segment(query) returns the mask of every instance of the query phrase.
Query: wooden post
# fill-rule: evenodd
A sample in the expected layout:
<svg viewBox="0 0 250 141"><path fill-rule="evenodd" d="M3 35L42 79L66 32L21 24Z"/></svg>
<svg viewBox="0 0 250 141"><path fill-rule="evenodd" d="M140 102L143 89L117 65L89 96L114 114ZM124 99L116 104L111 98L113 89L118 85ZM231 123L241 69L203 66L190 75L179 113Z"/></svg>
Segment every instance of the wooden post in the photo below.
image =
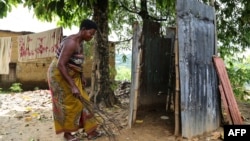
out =
<svg viewBox="0 0 250 141"><path fill-rule="evenodd" d="M137 112L137 108L138 104L137 106L138 101L138 97L140 84L140 76L141 66L140 68L141 60L141 49L139 49L137 61L136 72L135 78L136 76L135 80L136 78L135 83L135 89L134 100L133 115L132 122L134 123L136 119Z"/></svg>
<svg viewBox="0 0 250 141"><path fill-rule="evenodd" d="M131 84L130 103L129 111L128 124L129 128L131 128L133 123L135 122L137 112L137 108L138 104L137 105L139 92L140 82L140 72L141 66L140 68L141 60L141 55L140 42L141 30L139 26L138 22L136 22L133 27L134 31L133 39L132 52L132 63L133 61L132 66L132 74L133 78L131 78Z"/></svg>
<svg viewBox="0 0 250 141"><path fill-rule="evenodd" d="M175 48L174 46L175 52L174 50L175 54L175 73L176 77L175 96L175 133L174 131L175 136L178 136L180 133L180 112L179 114L180 110L180 94L179 77L179 60L178 43L178 32L177 30L178 26L176 29Z"/></svg>

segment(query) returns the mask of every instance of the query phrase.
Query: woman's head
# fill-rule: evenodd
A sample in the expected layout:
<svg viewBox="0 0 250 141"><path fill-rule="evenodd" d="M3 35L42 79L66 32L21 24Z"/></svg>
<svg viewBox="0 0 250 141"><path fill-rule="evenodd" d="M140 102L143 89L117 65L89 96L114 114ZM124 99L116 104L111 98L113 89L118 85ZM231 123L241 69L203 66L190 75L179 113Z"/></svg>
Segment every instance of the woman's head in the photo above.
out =
<svg viewBox="0 0 250 141"><path fill-rule="evenodd" d="M84 19L84 21L83 19L80 25L80 32L83 32L84 40L88 41L92 39L97 29L97 24L95 22L88 19Z"/></svg>
<svg viewBox="0 0 250 141"><path fill-rule="evenodd" d="M80 25L80 30L84 29L83 28L87 30L92 29L98 30L97 29L97 24L93 21L88 19L84 19L84 21L83 19Z"/></svg>

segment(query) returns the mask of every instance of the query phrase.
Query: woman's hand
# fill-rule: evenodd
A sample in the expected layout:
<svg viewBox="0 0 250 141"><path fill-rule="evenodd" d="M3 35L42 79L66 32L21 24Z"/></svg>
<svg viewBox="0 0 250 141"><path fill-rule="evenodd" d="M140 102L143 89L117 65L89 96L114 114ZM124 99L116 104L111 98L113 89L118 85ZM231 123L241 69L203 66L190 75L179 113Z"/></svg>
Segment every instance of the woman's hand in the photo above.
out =
<svg viewBox="0 0 250 141"><path fill-rule="evenodd" d="M74 97L79 98L80 98L80 93L79 89L75 86L71 88L72 93Z"/></svg>
<svg viewBox="0 0 250 141"><path fill-rule="evenodd" d="M83 74L82 75L81 79L83 87L84 88L87 84L87 82Z"/></svg>

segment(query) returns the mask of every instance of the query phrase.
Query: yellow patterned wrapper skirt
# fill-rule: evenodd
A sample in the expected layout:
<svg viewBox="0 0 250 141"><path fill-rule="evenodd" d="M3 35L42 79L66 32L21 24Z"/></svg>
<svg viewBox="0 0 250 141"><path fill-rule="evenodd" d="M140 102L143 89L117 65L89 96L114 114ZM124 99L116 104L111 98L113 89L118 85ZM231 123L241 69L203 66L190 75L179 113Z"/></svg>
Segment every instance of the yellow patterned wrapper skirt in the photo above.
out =
<svg viewBox="0 0 250 141"><path fill-rule="evenodd" d="M78 98L74 97L71 91L71 89L69 85L65 80L61 74L57 67L58 61L59 60L55 58L50 65L48 71L47 75L48 77L48 82L52 97L52 104L53 114L55 129L56 134L58 134L64 132L74 132L83 127L86 133L89 133L93 131L97 128L97 122L93 114L86 116L86 112L82 111L87 108L85 106ZM88 101L90 100L88 95L87 93L83 88L81 80L81 72L78 72L72 69L68 69L68 72L74 81L77 87L78 87L83 98Z"/></svg>

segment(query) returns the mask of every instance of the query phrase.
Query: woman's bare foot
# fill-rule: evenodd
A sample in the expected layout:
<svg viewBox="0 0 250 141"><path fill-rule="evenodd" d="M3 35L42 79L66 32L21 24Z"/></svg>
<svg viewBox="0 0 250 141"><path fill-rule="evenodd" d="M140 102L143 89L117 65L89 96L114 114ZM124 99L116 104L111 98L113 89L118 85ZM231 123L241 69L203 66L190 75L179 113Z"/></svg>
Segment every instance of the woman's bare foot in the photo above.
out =
<svg viewBox="0 0 250 141"><path fill-rule="evenodd" d="M67 141L80 141L80 139L76 137L69 132L65 132L64 135L64 139Z"/></svg>
<svg viewBox="0 0 250 141"><path fill-rule="evenodd" d="M97 138L102 136L104 134L102 132L98 131L97 132L96 130L92 132L87 135L87 137L89 140L93 140Z"/></svg>

